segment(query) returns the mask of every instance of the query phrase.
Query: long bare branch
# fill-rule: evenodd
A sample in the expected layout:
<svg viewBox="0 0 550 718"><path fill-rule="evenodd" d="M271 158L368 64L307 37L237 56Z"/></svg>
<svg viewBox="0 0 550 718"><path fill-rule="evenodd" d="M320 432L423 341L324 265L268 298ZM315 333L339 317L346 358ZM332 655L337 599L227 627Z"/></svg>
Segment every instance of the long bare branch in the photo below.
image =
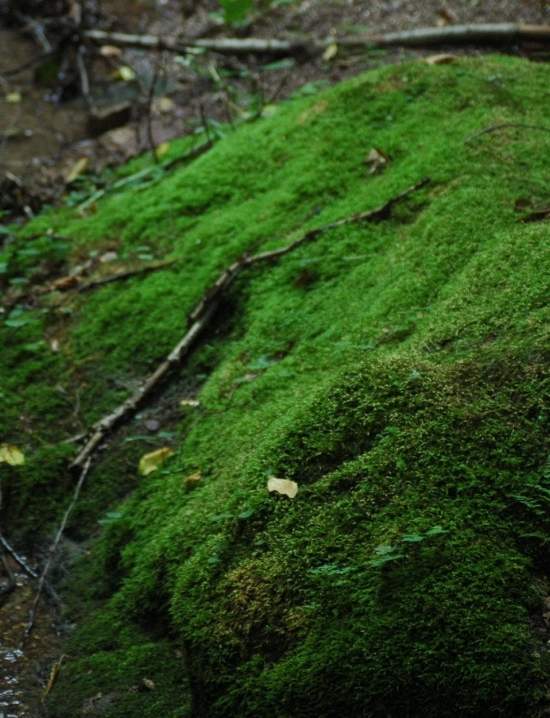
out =
<svg viewBox="0 0 550 718"><path fill-rule="evenodd" d="M494 45L535 41L550 43L550 25L533 25L518 23L481 23L422 28L381 34L365 34L335 38L302 37L289 39L237 38L205 38L193 39L89 30L83 32L83 37L93 43L138 48L145 50L162 50L184 55L189 49L199 49L225 54L260 54L283 55L302 53L320 54L334 42L342 47L359 50L369 47L431 47L439 45L468 44L480 43Z"/></svg>
<svg viewBox="0 0 550 718"><path fill-rule="evenodd" d="M128 420L166 377L175 366L179 365L190 352L198 337L210 323L222 301L224 295L239 274L245 269L264 262L275 261L306 243L314 240L327 232L346 225L370 221L380 221L389 217L395 204L426 185L430 180L423 179L387 201L382 205L372 210L355 214L304 232L296 239L283 247L251 256L246 254L226 268L206 292L188 318L190 328L170 353L142 385L111 413L104 417L92 427L88 440L71 465L71 469L82 469L90 459L109 434L120 424Z"/></svg>

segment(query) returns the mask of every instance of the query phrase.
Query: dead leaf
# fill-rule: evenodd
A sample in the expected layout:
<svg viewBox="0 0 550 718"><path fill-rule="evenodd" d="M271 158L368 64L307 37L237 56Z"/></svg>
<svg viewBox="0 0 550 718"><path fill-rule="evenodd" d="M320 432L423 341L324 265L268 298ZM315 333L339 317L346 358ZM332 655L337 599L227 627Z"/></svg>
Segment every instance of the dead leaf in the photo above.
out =
<svg viewBox="0 0 550 718"><path fill-rule="evenodd" d="M369 166L369 174L375 174L383 170L387 165L389 161L389 156L381 150L377 148L372 148L369 153L365 159L365 163Z"/></svg>
<svg viewBox="0 0 550 718"><path fill-rule="evenodd" d="M65 181L67 185L68 185L75 181L81 174L85 172L89 164L89 157L82 157L72 166L65 176Z"/></svg>
<svg viewBox="0 0 550 718"><path fill-rule="evenodd" d="M190 398L186 398L180 401L180 406L185 407L196 408L200 406L200 402L198 400Z"/></svg>
<svg viewBox="0 0 550 718"><path fill-rule="evenodd" d="M117 57L121 55L121 48L111 45L105 45L101 46L99 51L100 55L104 57L109 58Z"/></svg>
<svg viewBox="0 0 550 718"><path fill-rule="evenodd" d="M298 494L298 484L295 482L290 480L282 479L275 477L269 477L267 484L267 488L268 492L275 492L282 495L285 495L292 499Z"/></svg>
<svg viewBox="0 0 550 718"><path fill-rule="evenodd" d="M457 56L449 53L439 53L441 54L436 54L425 57L424 60L426 63L431 65L448 64L452 63L458 59Z"/></svg>
<svg viewBox="0 0 550 718"><path fill-rule="evenodd" d="M50 346L51 350L55 353L59 352L60 348L60 345L59 340L54 338L50 342Z"/></svg>
<svg viewBox="0 0 550 718"><path fill-rule="evenodd" d="M165 460L174 453L172 449L168 447L164 447L146 454L142 456L139 462L139 472L141 475L146 476L158 469Z"/></svg>
<svg viewBox="0 0 550 718"><path fill-rule="evenodd" d="M14 466L23 465L25 462L25 458L23 452L17 447L13 445L7 444L2 444L0 447L0 463L6 463L9 465Z"/></svg>
<svg viewBox="0 0 550 718"><path fill-rule="evenodd" d="M191 474L184 479L184 488L187 490L191 490L197 486L202 480L202 475L200 471L198 471Z"/></svg>
<svg viewBox="0 0 550 718"><path fill-rule="evenodd" d="M155 690L156 686L153 680L152 680L148 678L143 678L142 680L143 686L149 690Z"/></svg>
<svg viewBox="0 0 550 718"><path fill-rule="evenodd" d="M63 654L52 666L46 687L43 693L43 698L46 699L53 688L56 682L60 672L62 663L65 657Z"/></svg>
<svg viewBox="0 0 550 718"><path fill-rule="evenodd" d="M323 59L328 62L334 59L338 53L338 45L335 43L330 43L327 47L323 54Z"/></svg>

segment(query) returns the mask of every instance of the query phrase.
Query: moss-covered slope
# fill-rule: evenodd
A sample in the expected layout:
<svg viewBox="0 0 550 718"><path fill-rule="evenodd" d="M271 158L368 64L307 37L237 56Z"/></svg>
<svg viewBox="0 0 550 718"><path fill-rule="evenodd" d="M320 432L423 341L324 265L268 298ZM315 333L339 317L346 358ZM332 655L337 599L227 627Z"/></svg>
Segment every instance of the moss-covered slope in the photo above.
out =
<svg viewBox="0 0 550 718"><path fill-rule="evenodd" d="M188 365L157 401L183 414L174 433L155 438L154 446L171 445L176 454L153 475L137 478L136 458L151 447L138 416L96 463L70 532L85 537L108 510L113 510L87 560L75 568L70 588L80 624L49 707L51 717L75 716L83 709L109 716L246 717L542 715L548 682L547 633L543 615L547 584L550 472L546 439L548 403L548 221L521 222L531 210L548 203L548 133L549 69L513 59L485 58L438 66L410 64L369 73L318 96L288 102L270 118L236 130L201 158L155 182L110 194L84 219L72 210L46 214L25 231L29 237L49 230L72 240L66 247L51 242L39 251L60 251L60 262L77 262L90 251L114 248L128 259L144 252L177 260L167 270L106 286L65 304L65 317L21 308L1 330L2 390L10 402L0 425L7 438L27 449L28 465L7 478L11 531L28 534L29 518L44 531L55 521L71 484L64 467L73 448L58 442L75 430L74 415L87 425L115 406L157 364L183 334L187 314L222 268L244 252L283 246L290 234L377 206L425 176L431 183L398 205L388 220L335 229L271 265L245 272L232 289L224 310ZM300 491L294 500L266 492L268 476L296 480ZM9 246L6 271L25 275L24 235ZM370 174L364 159L377 146L391 158L383 172ZM37 351L43 334L59 337L61 352ZM190 387L198 391L199 408L177 409Z"/></svg>

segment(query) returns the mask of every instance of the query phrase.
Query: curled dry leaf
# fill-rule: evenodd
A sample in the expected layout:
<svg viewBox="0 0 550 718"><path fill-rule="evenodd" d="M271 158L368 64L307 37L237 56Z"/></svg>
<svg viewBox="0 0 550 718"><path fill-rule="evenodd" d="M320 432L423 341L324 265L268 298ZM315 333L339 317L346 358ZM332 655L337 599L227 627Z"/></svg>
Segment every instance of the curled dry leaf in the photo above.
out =
<svg viewBox="0 0 550 718"><path fill-rule="evenodd" d="M173 450L168 447L164 447L146 454L142 456L139 462L139 473L144 476L146 476L158 469L163 462L171 455L173 454Z"/></svg>
<svg viewBox="0 0 550 718"><path fill-rule="evenodd" d="M13 445L7 444L0 444L0 463L6 463L12 466L23 465L25 462L25 458L23 452L17 447Z"/></svg>
<svg viewBox="0 0 550 718"><path fill-rule="evenodd" d="M457 56L449 53L439 53L441 54L436 54L425 57L424 60L427 64L433 65L444 64L448 64L452 63L457 60Z"/></svg>
<svg viewBox="0 0 550 718"><path fill-rule="evenodd" d="M269 477L267 484L267 488L270 493L273 492L285 495L292 499L298 494L298 484L291 480L282 479L275 477Z"/></svg>
<svg viewBox="0 0 550 718"><path fill-rule="evenodd" d="M389 156L378 148L372 148L365 159L365 163L369 166L369 174L374 174L385 169L389 161Z"/></svg>

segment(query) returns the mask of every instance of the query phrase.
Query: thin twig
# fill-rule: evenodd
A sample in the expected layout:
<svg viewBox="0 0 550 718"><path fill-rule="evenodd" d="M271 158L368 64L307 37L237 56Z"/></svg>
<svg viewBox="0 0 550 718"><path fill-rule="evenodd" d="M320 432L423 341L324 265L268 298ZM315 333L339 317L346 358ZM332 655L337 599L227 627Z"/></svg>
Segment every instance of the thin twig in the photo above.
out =
<svg viewBox="0 0 550 718"><path fill-rule="evenodd" d="M147 133L149 146L152 154L153 160L155 164L159 164L159 158L156 151L156 146L153 129L153 105L155 93L160 71L161 61L160 51L156 59L148 92L147 103Z"/></svg>
<svg viewBox="0 0 550 718"><path fill-rule="evenodd" d="M490 134L496 132L506 129L511 129L515 128L546 132L550 132L550 127L525 123L508 122L504 122L487 127L467 137L464 141L467 144L480 137L486 134Z"/></svg>
<svg viewBox="0 0 550 718"><path fill-rule="evenodd" d="M24 557L19 554L5 538L1 533L0 536L0 544L3 548L23 570L28 576L36 580L38 580L40 576L28 563ZM54 588L53 588L49 582L45 581L44 588L50 597L57 605L59 607L63 605L61 600Z"/></svg>
<svg viewBox="0 0 550 718"><path fill-rule="evenodd" d="M84 57L84 49L82 46L78 48L76 55L77 64L80 80L81 91L88 108L92 108L93 104L91 100L90 89L90 85L88 73Z"/></svg>
<svg viewBox="0 0 550 718"><path fill-rule="evenodd" d="M30 611L28 622L22 640L22 645L30 634L34 626L41 596L45 586L47 576L66 527L69 518L78 500L83 485L90 468L91 462L91 457L88 457L84 463L74 490L72 499L64 514L53 543L49 550L49 556L45 564L39 579L38 585L34 601Z"/></svg>
<svg viewBox="0 0 550 718"><path fill-rule="evenodd" d="M27 562L23 557L19 554L15 550L2 534L0 534L0 543L5 551L13 558L16 562L31 578L38 579L39 575Z"/></svg>
<svg viewBox="0 0 550 718"><path fill-rule="evenodd" d="M135 269L121 271L100 279L91 281L77 286L75 288L77 292L82 293L93 290L102 286L139 275L152 273L166 268L175 264L175 260L171 260L151 264Z"/></svg>
<svg viewBox="0 0 550 718"><path fill-rule="evenodd" d="M108 435L120 424L128 420L152 393L174 367L179 364L190 351L198 337L208 325L222 302L223 296L235 279L244 269L264 262L275 261L306 243L314 240L329 231L346 225L370 221L380 221L388 218L394 205L412 193L425 186L430 180L423 179L373 210L358 213L307 231L288 245L252 256L246 254L225 269L214 283L205 293L195 308L188 317L189 327L185 335L142 386L113 411L93 425L90 432L90 437L71 465L71 469L79 469L85 465Z"/></svg>

